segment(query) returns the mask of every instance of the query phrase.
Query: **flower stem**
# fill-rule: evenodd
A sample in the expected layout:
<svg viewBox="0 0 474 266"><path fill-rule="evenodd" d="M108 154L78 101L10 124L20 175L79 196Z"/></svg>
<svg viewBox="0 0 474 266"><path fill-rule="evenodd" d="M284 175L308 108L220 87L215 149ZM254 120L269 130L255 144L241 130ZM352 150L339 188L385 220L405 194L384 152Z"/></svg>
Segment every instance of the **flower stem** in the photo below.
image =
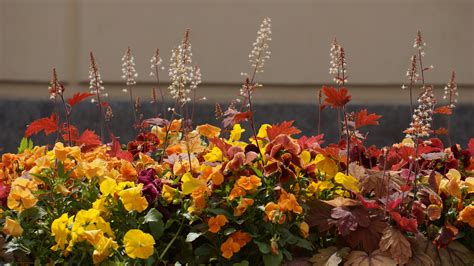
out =
<svg viewBox="0 0 474 266"><path fill-rule="evenodd" d="M181 232L181 231L183 228L185 219L183 217L182 220L178 229L178 230L174 236L165 248L161 254L159 258L160 261L162 261L164 256L175 241Z"/></svg>

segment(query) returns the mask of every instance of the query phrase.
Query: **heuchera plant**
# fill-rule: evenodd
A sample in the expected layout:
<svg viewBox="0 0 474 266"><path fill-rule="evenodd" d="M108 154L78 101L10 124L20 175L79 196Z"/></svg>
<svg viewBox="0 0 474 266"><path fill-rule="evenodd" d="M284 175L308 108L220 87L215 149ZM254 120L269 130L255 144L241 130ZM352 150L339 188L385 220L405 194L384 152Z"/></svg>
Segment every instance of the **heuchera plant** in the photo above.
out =
<svg viewBox="0 0 474 266"><path fill-rule="evenodd" d="M419 62L422 76L422 88L416 109L411 103L412 120L404 140L387 147L365 146L365 126L378 126L381 116L366 110L350 111L346 53L336 39L332 45L330 73L334 75L335 86L324 86L319 92L319 112L326 106L336 109L340 138L338 143L324 145L324 136L318 126L317 136L296 136L302 132L291 121L257 126L252 98L260 85L256 80L270 54L271 28L270 19L265 18L250 56L252 75L246 74L240 95L224 112L216 104L216 117L223 126L207 124L193 126L193 110L198 100L196 91L201 79L200 67L191 64L190 30L186 31L183 41L172 51L169 73L172 81L168 89L175 106L165 109L165 95L160 86L159 72L162 61L157 48L151 61L152 74L156 77L156 87L151 90L156 117L144 119L140 112L140 100L134 99L132 91L136 75L131 48L127 49L123 59L123 72L130 98L136 138L123 146L110 129L111 110L94 56L90 54L90 92L76 94L66 100L65 89L54 70L49 92L57 109L52 115L29 123L17 153L3 153L0 165L0 195L2 231L0 261L21 264L130 264L151 265L166 264L273 265L288 264L307 265L472 265L474 242L474 138L465 146L458 145L446 146L432 134L442 134L432 128L433 114L451 115L457 87L453 75L445 90L449 103L436 109L431 86L425 84L422 61L424 43L419 32L415 44L416 52L409 72L410 96L419 79L416 68ZM98 107L101 131L100 137L91 130L80 131L74 126L70 116L75 106L91 96ZM34 146L30 137L41 132L47 135L56 133L56 142L51 146ZM246 139L242 125L248 121L251 138Z"/></svg>

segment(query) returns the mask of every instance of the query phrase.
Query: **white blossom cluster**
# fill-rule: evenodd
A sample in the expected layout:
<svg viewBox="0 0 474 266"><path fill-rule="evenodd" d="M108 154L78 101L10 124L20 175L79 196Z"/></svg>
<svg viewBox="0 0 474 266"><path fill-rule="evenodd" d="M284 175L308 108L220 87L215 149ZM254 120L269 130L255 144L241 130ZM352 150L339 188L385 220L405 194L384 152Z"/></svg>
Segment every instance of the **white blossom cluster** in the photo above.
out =
<svg viewBox="0 0 474 266"><path fill-rule="evenodd" d="M155 76L159 69L160 70L164 70L164 67L162 66L161 65L163 61L159 53L159 49L157 49L155 53L150 60L151 66L150 65L151 70L150 72L150 76Z"/></svg>
<svg viewBox="0 0 474 266"><path fill-rule="evenodd" d="M50 95L50 99L52 100L56 99L57 96L62 96L64 92L64 86L58 81L56 69L53 69L53 77L48 88L48 91Z"/></svg>
<svg viewBox="0 0 474 266"><path fill-rule="evenodd" d="M427 137L430 135L431 131L433 111L436 101L433 92L433 88L430 86L425 86L423 93L419 96L418 101L419 105L414 111L412 119L410 126L405 132L407 133L406 138L412 138Z"/></svg>
<svg viewBox="0 0 474 266"><path fill-rule="evenodd" d="M193 69L193 72L191 72L191 77L190 88L193 90L197 89L198 85L202 82L201 75L201 70L198 65L195 65Z"/></svg>
<svg viewBox="0 0 474 266"><path fill-rule="evenodd" d="M410 82L411 86L415 84L419 79L419 75L417 71L417 59L416 55L413 55L410 59L411 64L410 65L409 69L407 70L406 75L408 78ZM402 89L404 89L407 87L404 85L402 85Z"/></svg>
<svg viewBox="0 0 474 266"><path fill-rule="evenodd" d="M449 99L449 106L450 108L454 108L456 103L458 102L457 96L459 95L457 89L457 84L455 80L455 72L453 71L449 82L446 87L445 85L444 92L443 100L444 99Z"/></svg>
<svg viewBox="0 0 474 266"><path fill-rule="evenodd" d="M337 41L337 39L335 38L331 47L330 52L330 59L331 57L330 63L329 74L334 75L334 76L333 80L339 85L343 85L347 83L348 82L347 75L347 64L346 62L344 49L342 47Z"/></svg>
<svg viewBox="0 0 474 266"><path fill-rule="evenodd" d="M257 39L253 44L253 48L249 55L249 61L251 64L251 66L255 68L255 73L262 73L266 60L270 58L269 42L272 40L271 35L272 35L271 28L271 19L267 17L268 18L264 18L257 33Z"/></svg>
<svg viewBox="0 0 474 266"><path fill-rule="evenodd" d="M122 74L123 72L122 79L126 80L126 85L128 86L132 86L136 84L136 80L135 80L138 76L138 74L135 68L134 56L132 55L130 47L128 47L128 48L121 60L122 62ZM127 89L123 89L124 92L127 92Z"/></svg>
<svg viewBox="0 0 474 266"><path fill-rule="evenodd" d="M168 88L172 98L176 100L183 105L186 103L191 101L191 98L188 96L191 90L190 87L187 86L192 79L192 73L193 69L191 57L192 57L191 46L189 42L189 31L187 31L184 39L182 43L176 48L172 50L169 69L168 73L170 78L171 83Z"/></svg>
<svg viewBox="0 0 474 266"><path fill-rule="evenodd" d="M89 74L89 85L90 93L96 94L98 98L99 97L103 96L104 97L108 97L108 93L105 92L105 89L102 84L103 84L99 70L94 57L92 53L90 55L91 63L90 61ZM92 103L96 102L96 98L92 98L91 101Z"/></svg>
<svg viewBox="0 0 474 266"><path fill-rule="evenodd" d="M425 55L424 48L426 45L422 38L421 31L418 31L414 43L413 47L418 49L420 51L420 55L423 56Z"/></svg>

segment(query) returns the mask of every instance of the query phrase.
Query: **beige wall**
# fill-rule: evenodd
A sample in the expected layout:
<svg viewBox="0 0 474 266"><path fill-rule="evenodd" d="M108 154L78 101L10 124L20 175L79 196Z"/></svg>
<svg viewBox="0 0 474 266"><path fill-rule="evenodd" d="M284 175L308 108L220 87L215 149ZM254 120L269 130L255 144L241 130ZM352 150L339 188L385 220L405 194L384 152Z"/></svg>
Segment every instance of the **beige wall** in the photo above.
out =
<svg viewBox="0 0 474 266"><path fill-rule="evenodd" d="M265 16L271 17L274 37L271 45L272 57L259 80L265 83L280 84L310 84L331 82L328 74L329 48L333 37L337 36L346 49L348 56L350 83L362 85L373 84L391 84L395 86L405 81L404 75L409 63L414 35L419 28L423 31L427 43L425 64L435 66L434 70L426 76L428 81L437 84L446 83L453 68L457 71L459 84L474 85L474 0L414 0L410 1L370 0L316 0L312 1L218 0L136 0L132 1L106 0L56 0L0 0L0 79L12 81L49 81L51 68L56 65L62 78L72 83L88 80L88 51L94 50L105 81L120 81L120 59L127 46L131 46L135 54L140 81L148 81L149 59L156 46L162 49L164 62L168 63L170 49L180 41L185 28L192 28L191 38L195 62L201 65L204 83L237 83L241 81L240 73L249 71L247 57L261 20Z"/></svg>

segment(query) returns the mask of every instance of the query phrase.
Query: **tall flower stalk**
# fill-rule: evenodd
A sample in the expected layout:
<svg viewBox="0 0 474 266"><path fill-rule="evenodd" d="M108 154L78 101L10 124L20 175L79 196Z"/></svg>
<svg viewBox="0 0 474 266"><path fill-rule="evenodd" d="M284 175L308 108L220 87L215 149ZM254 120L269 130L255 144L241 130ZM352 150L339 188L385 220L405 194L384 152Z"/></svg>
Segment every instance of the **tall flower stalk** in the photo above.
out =
<svg viewBox="0 0 474 266"><path fill-rule="evenodd" d="M156 80L157 87L160 93L161 98L162 114L164 116L166 116L165 104L164 99L164 93L161 87L159 71L165 69L162 65L163 60L160 56L160 50L158 47L150 60L151 66L150 76L155 76ZM155 104L156 114L157 116L158 114L158 103L157 99L156 88L152 88L152 95L153 103Z"/></svg>
<svg viewBox="0 0 474 266"><path fill-rule="evenodd" d="M122 79L124 79L126 83L126 88L122 90L125 92L129 91L130 105L134 120L134 126L137 126L137 115L136 111L134 107L133 88L133 87L136 83L136 79L138 76L138 74L135 68L134 56L132 54L130 47L128 47L126 51L121 60L122 60Z"/></svg>
<svg viewBox="0 0 474 266"><path fill-rule="evenodd" d="M455 80L456 75L454 71L453 70L451 76L450 80L446 86L445 85L443 99L448 100L448 106L450 109L454 109L458 100L457 98L458 94L457 88L457 84ZM451 137L450 139L451 131L451 115L448 115L447 127L448 131L448 142L450 146L451 144Z"/></svg>
<svg viewBox="0 0 474 266"><path fill-rule="evenodd" d="M57 99L60 98L64 109L67 124L67 128L69 140L68 141L70 146L72 146L72 142L70 126L70 109L66 103L65 104L64 95L64 91L65 89L62 83L60 83L57 75L56 68L53 68L53 72L52 79L49 86L48 91L50 95L50 99L54 100L55 110L58 119L57 120L57 127L60 128L60 114ZM57 130L57 141L59 138L60 131L58 130Z"/></svg>
<svg viewBox="0 0 474 266"><path fill-rule="evenodd" d="M91 103L97 103L98 108L99 112L100 125L101 139L104 140L104 126L105 112L103 107L103 103L100 97L107 97L108 95L105 90L99 69L94 56L92 52L90 52L90 56L89 79L89 86L90 92L94 94L97 97L91 99Z"/></svg>
<svg viewBox="0 0 474 266"><path fill-rule="evenodd" d="M412 90L419 78L419 75L417 71L417 55L413 55L410 60L411 63L409 68L407 71L406 75L410 81L409 86L410 106L410 117L414 116L413 115L413 95ZM406 89L406 85L402 85L402 89Z"/></svg>
<svg viewBox="0 0 474 266"><path fill-rule="evenodd" d="M240 95L243 99L243 102L241 106L241 110L246 107L250 113L249 119L254 139L260 152L255 124L254 113L252 103L252 99L253 93L257 87L261 87L262 85L255 82L256 74L264 72L264 66L266 62L270 57L271 54L269 45L272 39L271 22L270 18L266 17L263 20L257 33L257 37L255 42L253 43L253 47L248 57L252 68L253 68L251 77L245 73L241 73L246 77L245 82L242 86L240 90Z"/></svg>

